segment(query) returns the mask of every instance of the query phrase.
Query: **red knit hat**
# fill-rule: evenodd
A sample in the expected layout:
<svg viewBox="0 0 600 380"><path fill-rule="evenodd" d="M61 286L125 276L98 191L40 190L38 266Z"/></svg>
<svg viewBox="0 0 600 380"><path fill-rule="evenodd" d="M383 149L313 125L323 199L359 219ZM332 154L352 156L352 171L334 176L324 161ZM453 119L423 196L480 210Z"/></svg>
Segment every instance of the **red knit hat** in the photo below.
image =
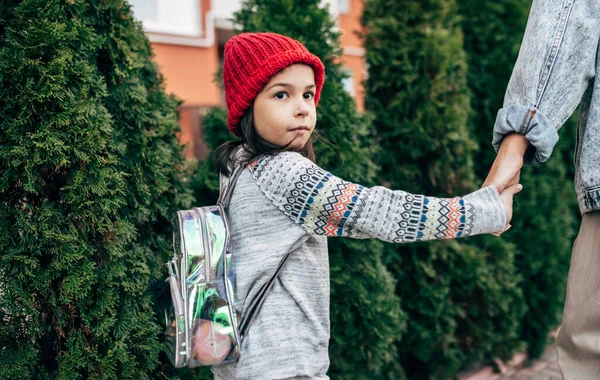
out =
<svg viewBox="0 0 600 380"><path fill-rule="evenodd" d="M271 33L243 33L233 37L224 46L224 62L223 73L224 85L228 110L228 129L237 136L241 135L239 123L243 115L254 99L266 83L276 74L290 65L297 63L304 63L310 65L313 69L316 88L314 101L317 106L324 80L324 66L318 57L312 54L299 42L291 38L282 35Z"/></svg>

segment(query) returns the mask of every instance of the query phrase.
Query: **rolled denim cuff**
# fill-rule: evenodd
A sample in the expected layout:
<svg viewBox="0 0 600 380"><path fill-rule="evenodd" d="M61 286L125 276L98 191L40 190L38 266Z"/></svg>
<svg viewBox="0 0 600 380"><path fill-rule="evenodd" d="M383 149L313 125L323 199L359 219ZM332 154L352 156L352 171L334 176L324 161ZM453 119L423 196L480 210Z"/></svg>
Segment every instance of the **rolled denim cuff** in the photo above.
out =
<svg viewBox="0 0 600 380"><path fill-rule="evenodd" d="M527 165L545 161L551 156L553 149L559 138L556 129L551 125L549 121L538 109L517 104L513 104L500 109L497 115L493 133L493 139L492 143L495 150L498 151L502 141L507 134L515 132L525 135L531 146L524 155L524 163Z"/></svg>

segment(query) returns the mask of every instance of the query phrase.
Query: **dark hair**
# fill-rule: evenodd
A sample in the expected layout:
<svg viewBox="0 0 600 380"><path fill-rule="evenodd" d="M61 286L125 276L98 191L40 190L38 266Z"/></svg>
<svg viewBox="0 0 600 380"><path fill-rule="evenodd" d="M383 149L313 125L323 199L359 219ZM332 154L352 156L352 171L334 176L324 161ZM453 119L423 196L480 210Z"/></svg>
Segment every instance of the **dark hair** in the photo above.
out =
<svg viewBox="0 0 600 380"><path fill-rule="evenodd" d="M241 132L241 139L224 143L214 150L214 158L217 171L225 176L229 176L230 172L229 164L232 153L239 147L243 145L246 152L249 156L245 161L249 163L261 155L275 154L280 152L293 150L300 153L315 163L315 157L313 147L312 136L303 147L296 149L290 148L292 141L284 146L271 143L261 137L257 132L254 126L253 119L253 104L251 104L246 111L240 121L239 125ZM319 135L314 130L313 135Z"/></svg>

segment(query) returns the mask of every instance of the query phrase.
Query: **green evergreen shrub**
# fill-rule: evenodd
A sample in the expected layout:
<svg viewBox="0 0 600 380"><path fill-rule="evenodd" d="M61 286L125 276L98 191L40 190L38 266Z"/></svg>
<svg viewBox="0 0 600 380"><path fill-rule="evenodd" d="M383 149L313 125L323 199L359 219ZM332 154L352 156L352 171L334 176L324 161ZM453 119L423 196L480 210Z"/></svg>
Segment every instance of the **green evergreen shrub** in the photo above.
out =
<svg viewBox="0 0 600 380"><path fill-rule="evenodd" d="M470 111L466 59L454 1L429 0L420 2L400 0L391 1L371 0L366 3L362 21L367 31L364 38L369 75L366 81L366 108L374 114L374 124L380 149L377 162L382 168L382 178L389 187L427 195L448 197L465 194L476 189L473 160L476 145L466 125ZM478 362L484 362L498 355L508 357L519 345L518 328L524 309L522 292L518 287L519 277L515 267L513 246L491 235L462 240L429 242L398 246L387 245L384 256L397 281L396 291L408 316L407 330L398 345L399 360L410 379L446 379Z"/></svg>
<svg viewBox="0 0 600 380"><path fill-rule="evenodd" d="M163 346L161 315L155 314L149 285L165 276L164 262L171 252L169 218L176 210L190 204L191 196L183 182L184 162L175 133L178 128L176 109L178 102L163 91L161 77L151 58L151 49L139 23L134 22L129 6L122 1L10 0L0 4L0 320L0 374L7 379L88 379L148 379L159 366L159 354Z"/></svg>

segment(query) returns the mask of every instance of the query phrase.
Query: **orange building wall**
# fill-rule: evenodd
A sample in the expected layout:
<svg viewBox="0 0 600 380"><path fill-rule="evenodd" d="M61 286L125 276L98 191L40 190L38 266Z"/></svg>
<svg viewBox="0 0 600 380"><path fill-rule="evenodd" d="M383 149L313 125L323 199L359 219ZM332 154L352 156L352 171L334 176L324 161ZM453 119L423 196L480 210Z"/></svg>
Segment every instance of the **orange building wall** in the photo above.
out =
<svg viewBox="0 0 600 380"><path fill-rule="evenodd" d="M152 44L155 55L155 59L165 79L167 91L174 93L183 100L185 106L216 106L220 104L220 98L219 89L212 79L218 68L218 47L216 41L211 47L199 47L158 43ZM206 16L211 8L211 0L201 0L202 26L206 29Z"/></svg>
<svg viewBox="0 0 600 380"><path fill-rule="evenodd" d="M362 39L355 33L363 30L360 21L363 10L363 0L351 0L350 5L350 12L346 14L339 14L339 25L341 33L341 42L343 47L353 50L359 50L362 46ZM351 70L354 83L355 101L358 110L364 112L364 101L365 93L363 83L364 79L364 60L362 55L344 54L341 60L343 65L347 68Z"/></svg>
<svg viewBox="0 0 600 380"><path fill-rule="evenodd" d="M346 14L339 14L339 23L342 34L342 45L345 46L362 47L362 40L357 36L355 32L362 31L362 27L360 23L364 6L363 1L365 0L351 0L350 5L350 12Z"/></svg>
<svg viewBox="0 0 600 380"><path fill-rule="evenodd" d="M218 68L218 52L216 44L208 48L201 48L188 46L153 43L153 48L155 55L155 59L165 79L167 91L174 93L183 100L186 106L218 106L220 100L218 87L214 82L213 78Z"/></svg>

